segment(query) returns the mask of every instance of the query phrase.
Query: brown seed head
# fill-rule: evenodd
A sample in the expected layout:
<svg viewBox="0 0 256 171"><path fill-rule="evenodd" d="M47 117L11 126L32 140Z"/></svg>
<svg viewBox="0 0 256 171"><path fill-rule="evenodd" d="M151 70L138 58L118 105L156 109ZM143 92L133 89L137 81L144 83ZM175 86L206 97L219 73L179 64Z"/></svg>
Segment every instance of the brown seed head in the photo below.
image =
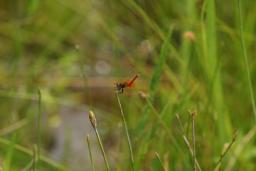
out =
<svg viewBox="0 0 256 171"><path fill-rule="evenodd" d="M194 117L197 115L197 111L196 110L190 111L191 110L188 111L191 116Z"/></svg>

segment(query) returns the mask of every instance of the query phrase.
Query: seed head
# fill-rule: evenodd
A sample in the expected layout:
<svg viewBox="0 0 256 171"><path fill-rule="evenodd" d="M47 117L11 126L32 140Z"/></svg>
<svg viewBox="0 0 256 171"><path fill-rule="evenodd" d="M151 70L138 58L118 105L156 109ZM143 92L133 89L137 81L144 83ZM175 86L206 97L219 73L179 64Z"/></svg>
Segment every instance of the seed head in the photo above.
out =
<svg viewBox="0 0 256 171"><path fill-rule="evenodd" d="M190 31L187 31L183 33L183 37L186 41L187 40L191 42L195 42L196 41L196 37L194 32Z"/></svg>
<svg viewBox="0 0 256 171"><path fill-rule="evenodd" d="M95 127L96 129L97 123L96 118L93 112L94 111L89 111L89 118L91 123L94 129Z"/></svg>
<svg viewBox="0 0 256 171"><path fill-rule="evenodd" d="M197 116L197 111L196 110L190 111L191 110L188 111L191 116L193 117Z"/></svg>

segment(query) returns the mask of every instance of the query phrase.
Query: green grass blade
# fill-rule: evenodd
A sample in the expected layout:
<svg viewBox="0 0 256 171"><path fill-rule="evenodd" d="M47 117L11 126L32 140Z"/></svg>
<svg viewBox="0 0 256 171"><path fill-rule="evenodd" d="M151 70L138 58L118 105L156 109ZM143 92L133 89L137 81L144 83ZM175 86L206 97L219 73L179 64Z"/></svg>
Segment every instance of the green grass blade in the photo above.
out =
<svg viewBox="0 0 256 171"><path fill-rule="evenodd" d="M241 0L238 0L239 17L240 27L240 39L241 47L243 54L243 56L246 68L247 78L248 85L249 89L250 97L252 105L255 120L256 122L256 109L255 98L253 89L251 76L249 62L247 53L246 48L244 37L243 28L243 24L242 9Z"/></svg>
<svg viewBox="0 0 256 171"><path fill-rule="evenodd" d="M12 136L10 144L7 149L8 149L6 155L4 159L3 168L4 171L11 171L12 162L14 155L14 147L16 139L16 134L15 132Z"/></svg>
<svg viewBox="0 0 256 171"><path fill-rule="evenodd" d="M91 163L92 170L95 171L95 166L93 160L92 154L90 141L89 134L88 134L86 139L88 147L90 161Z"/></svg>
<svg viewBox="0 0 256 171"><path fill-rule="evenodd" d="M150 99L147 100L147 105L143 113L143 116L142 123L139 124L140 128L143 123L143 125L144 128L146 121L148 121L149 115L149 113L152 109L152 105L151 105L153 102L154 96L159 86L160 82L161 76L163 73L164 66L166 62L167 56L168 56L171 49L170 48L170 41L173 29L171 27L162 45L159 57L157 60L157 63L154 68L153 75L151 78L150 85L149 84L150 94ZM140 163L143 158L145 154L148 150L148 143L154 134L154 133L157 128L154 126L146 133L145 133L143 138L146 140L143 148L139 149L138 155L138 159L136 160L135 165L136 170L138 170L140 166ZM169 130L168 133L172 140L174 140L173 135L172 137L171 132L165 124L162 125L164 125L166 130ZM177 143L174 143L177 141L173 141L175 146L177 147ZM160 119L160 123L162 123Z"/></svg>
<svg viewBox="0 0 256 171"><path fill-rule="evenodd" d="M221 75L221 63L220 59L218 52L218 38L216 20L216 4L215 0L209 0L205 2L206 17L205 26L203 29L203 34L203 39L205 46L205 57L206 57L204 62L206 75L207 76L207 80L209 95L208 103L214 108L215 112L215 117L217 122L218 132L222 144L227 139L228 133L232 131L230 131L230 124L229 117L226 111L223 96L222 84Z"/></svg>
<svg viewBox="0 0 256 171"><path fill-rule="evenodd" d="M154 94L157 89L158 88L162 72L164 65L166 62L167 56L169 55L170 51L170 41L173 29L171 27L168 33L168 34L165 39L160 52L159 58L155 67L154 68L153 75L151 79L150 86L151 96L154 95Z"/></svg>

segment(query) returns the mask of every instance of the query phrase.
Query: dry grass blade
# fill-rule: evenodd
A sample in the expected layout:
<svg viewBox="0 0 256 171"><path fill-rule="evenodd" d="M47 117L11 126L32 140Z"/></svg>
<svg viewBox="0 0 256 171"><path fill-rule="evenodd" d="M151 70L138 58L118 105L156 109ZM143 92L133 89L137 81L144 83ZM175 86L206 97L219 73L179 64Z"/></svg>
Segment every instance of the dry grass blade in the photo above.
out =
<svg viewBox="0 0 256 171"><path fill-rule="evenodd" d="M254 126L244 137L238 145L234 151L234 155L233 156L229 161L225 170L228 171L230 171L235 170L233 168L238 157L239 157L243 150L246 146L252 139L255 136L256 132L256 126Z"/></svg>
<svg viewBox="0 0 256 171"><path fill-rule="evenodd" d="M163 171L167 171L167 170L164 166L162 161L158 153L156 151L155 154L161 166Z"/></svg>
<svg viewBox="0 0 256 171"><path fill-rule="evenodd" d="M221 163L223 159L228 152L228 150L229 152L232 146L236 140L237 136L237 132L236 131L232 139L232 140L228 145L226 149L224 150L220 156L219 160L218 161L214 170L215 171L221 170L220 169Z"/></svg>

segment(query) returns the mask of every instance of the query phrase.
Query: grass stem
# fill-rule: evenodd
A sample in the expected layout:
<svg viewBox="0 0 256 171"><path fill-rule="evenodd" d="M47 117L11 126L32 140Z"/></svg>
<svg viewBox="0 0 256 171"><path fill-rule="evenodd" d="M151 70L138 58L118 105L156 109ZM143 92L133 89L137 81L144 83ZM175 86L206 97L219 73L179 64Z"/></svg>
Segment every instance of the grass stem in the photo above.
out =
<svg viewBox="0 0 256 171"><path fill-rule="evenodd" d="M234 152L232 156L229 160L227 166L224 170L227 171L231 171L236 169L233 168L236 163L237 159L241 156L241 154L245 148L249 146L248 143L255 139L256 130L256 126L255 126L248 131L248 132L242 139L234 150Z"/></svg>
<svg viewBox="0 0 256 171"><path fill-rule="evenodd" d="M118 92L114 93L116 94L116 96L119 106L122 117L122 120L125 128L126 136L129 148L130 156L131 163L132 169L134 171L135 171L134 162L133 152L130 138L127 125L124 114L121 102L120 101L119 94Z"/></svg>
<svg viewBox="0 0 256 171"><path fill-rule="evenodd" d="M195 132L195 117L196 113L195 112L191 112L192 118L192 132L193 146L193 155L194 167L194 171L198 170L195 168L197 168L196 165L196 147Z"/></svg>
<svg viewBox="0 0 256 171"><path fill-rule="evenodd" d="M97 128L97 123L96 118L93 112L91 110L89 113L89 118L93 128L97 137L97 138L100 148L106 167L107 171L110 171L110 169L106 154L104 148L99 134Z"/></svg>
<svg viewBox="0 0 256 171"><path fill-rule="evenodd" d="M101 150L104 160L107 170L110 171L110 169L106 155L106 153L105 153L103 145L99 134L97 129L95 127L95 131L98 141L98 142L100 146Z"/></svg>
<svg viewBox="0 0 256 171"><path fill-rule="evenodd" d="M32 171L36 171L37 169L38 156L37 155L38 153L37 152L38 148L37 150L37 146L38 145L34 144L33 149L33 153L32 166Z"/></svg>
<svg viewBox="0 0 256 171"><path fill-rule="evenodd" d="M86 137L88 147L90 160L91 164L92 170L95 171L95 167L93 162L93 158L92 155L90 142L89 135L87 135L87 139Z"/></svg>
<svg viewBox="0 0 256 171"><path fill-rule="evenodd" d="M167 170L164 166L162 161L158 153L156 151L155 154L161 166L163 171L167 171Z"/></svg>
<svg viewBox="0 0 256 171"><path fill-rule="evenodd" d="M37 166L36 165L38 160L37 153L37 146L35 143L33 146L32 156L32 160L25 166L26 167L21 170L24 171L36 171L37 169L36 170Z"/></svg>
<svg viewBox="0 0 256 171"><path fill-rule="evenodd" d="M0 136L3 136L9 134L18 130L22 128L26 125L28 124L28 123L27 119L22 119L18 121L5 128L0 129Z"/></svg>
<svg viewBox="0 0 256 171"><path fill-rule="evenodd" d="M244 31L243 26L243 20L242 13L241 0L238 0L239 17L240 33L240 38L241 48L243 52L243 55L246 67L247 77L248 86L251 100L253 111L255 119L256 122L256 106L255 102L254 93L252 86L252 82L250 70L248 57L246 49L246 47L244 38L243 29Z"/></svg>
<svg viewBox="0 0 256 171"><path fill-rule="evenodd" d="M36 120L37 121L36 124L37 138L37 142L33 150L36 150L34 151L38 154L35 155L37 159L41 158L40 157L40 153L41 137L41 117L42 113L41 106L41 92L39 88L38 90L38 112ZM39 160L37 160L34 162L36 163L35 167L39 167Z"/></svg>
<svg viewBox="0 0 256 171"><path fill-rule="evenodd" d="M224 150L220 156L220 157L217 163L216 162L216 166L214 170L215 171L220 170L220 166L223 159L228 152L228 150L229 152L232 146L236 140L237 136L237 132L236 131L232 139L232 140L228 145L226 149Z"/></svg>
<svg viewBox="0 0 256 171"><path fill-rule="evenodd" d="M202 170L198 161L196 157L195 155L194 157L194 152L192 147L189 141L188 140L187 136L186 136L184 131L184 127L182 123L178 114L176 114L176 117L180 125L182 132L183 135L182 136L185 143L189 149L189 151L192 157L193 158L198 170L201 171L202 171Z"/></svg>

